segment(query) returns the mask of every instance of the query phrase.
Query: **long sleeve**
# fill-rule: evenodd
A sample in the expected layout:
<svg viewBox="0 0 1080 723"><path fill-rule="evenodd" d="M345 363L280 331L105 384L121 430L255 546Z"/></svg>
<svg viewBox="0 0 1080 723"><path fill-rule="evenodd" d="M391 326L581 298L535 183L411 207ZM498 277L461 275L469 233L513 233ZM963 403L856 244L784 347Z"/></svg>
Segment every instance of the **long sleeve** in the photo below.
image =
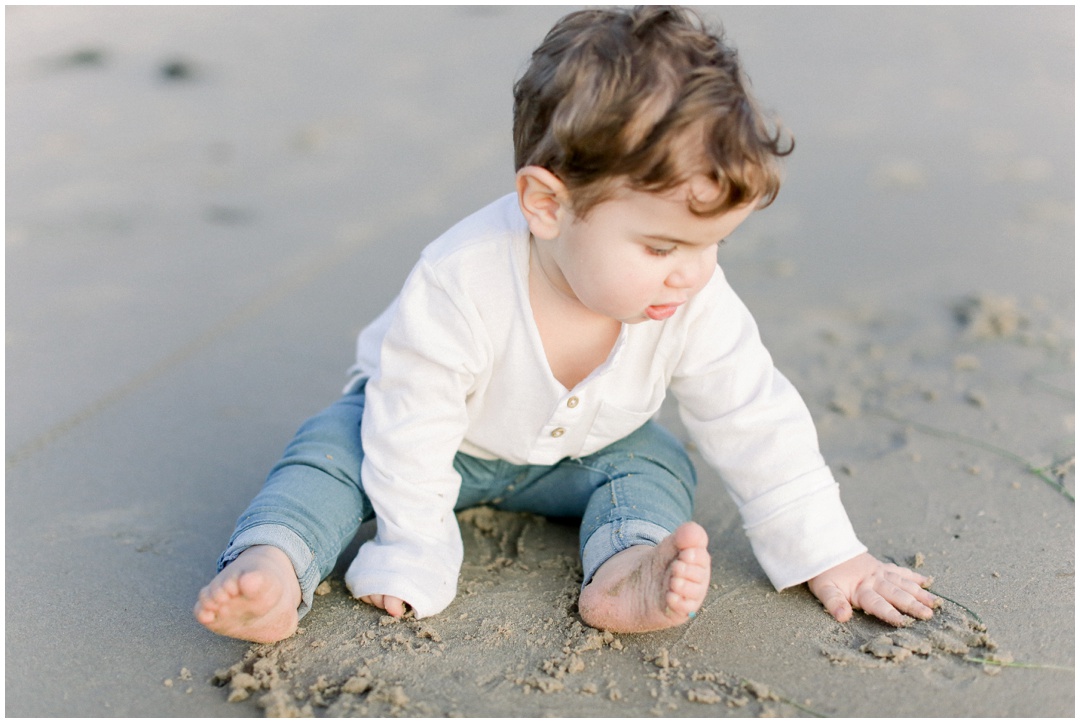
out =
<svg viewBox="0 0 1080 723"><path fill-rule="evenodd" d="M368 383L366 404L361 430L365 454L362 470L363 485L377 516L376 537L362 546L345 579L354 597L375 593L392 595L408 602L420 618L438 613L454 599L462 558L462 541L453 509L461 482L452 462L468 427L466 400L477 374L486 366L484 347L485 332L476 311L445 285L431 265L421 260L404 286L382 343L378 370Z"/></svg>
<svg viewBox="0 0 1080 723"><path fill-rule="evenodd" d="M762 343L752 317L718 270L696 318L686 327L686 344L669 387L678 400L681 418L706 460L717 470L738 508L755 555L777 590L798 584L866 550L856 537L839 497L839 488L820 453L816 430L806 406L792 384L777 370Z"/></svg>

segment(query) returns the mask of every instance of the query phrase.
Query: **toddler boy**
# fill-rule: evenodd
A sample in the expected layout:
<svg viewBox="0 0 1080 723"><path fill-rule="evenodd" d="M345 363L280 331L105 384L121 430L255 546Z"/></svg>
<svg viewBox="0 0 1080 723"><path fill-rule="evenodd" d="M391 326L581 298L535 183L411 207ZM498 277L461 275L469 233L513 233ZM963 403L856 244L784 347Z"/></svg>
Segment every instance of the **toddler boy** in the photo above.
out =
<svg viewBox="0 0 1080 723"><path fill-rule="evenodd" d="M391 307L360 333L352 380L339 401L304 424L239 522L214 579L200 594L194 615L214 632L262 643L289 637L311 605L313 591L365 519L377 519L376 537L363 545L345 576L351 594L398 617L410 606L418 617L438 614L454 599L463 549L454 511L480 504L553 516L580 516L583 581L578 613L591 626L618 632L642 632L680 625L695 616L706 595L711 573L707 533L691 519L696 476L682 445L651 419L670 390L693 441L724 481L738 506L755 554L777 590L805 582L837 620L847 620L854 606L898 626L906 615L928 619L937 603L921 575L874 559L856 538L820 452L810 414L792 386L774 367L751 318L716 264L717 246L756 209L770 204L779 190L779 159L792 148L749 97L736 54L686 10L652 6L630 10L608 8L571 13L552 28L514 89L516 191L465 219L427 247Z"/></svg>

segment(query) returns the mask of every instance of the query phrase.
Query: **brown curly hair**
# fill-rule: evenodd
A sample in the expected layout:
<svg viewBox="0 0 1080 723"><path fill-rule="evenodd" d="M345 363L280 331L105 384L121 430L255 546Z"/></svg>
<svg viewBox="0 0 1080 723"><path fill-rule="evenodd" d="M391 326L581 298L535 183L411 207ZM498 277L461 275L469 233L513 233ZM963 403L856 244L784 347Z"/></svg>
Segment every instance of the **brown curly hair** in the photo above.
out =
<svg viewBox="0 0 1080 723"><path fill-rule="evenodd" d="M609 197L622 180L634 190L656 192L671 190L699 173L715 181L721 194L707 203L691 198L691 211L702 216L714 215L755 200L762 208L773 201L781 185L779 159L793 151L794 141L777 122L764 116L751 96L735 50L725 44L721 31L710 31L691 10L647 5L633 9L605 8L573 12L557 22L534 52L527 70L514 85L514 118L515 168L536 164L554 173L570 190L574 213L581 216Z"/></svg>

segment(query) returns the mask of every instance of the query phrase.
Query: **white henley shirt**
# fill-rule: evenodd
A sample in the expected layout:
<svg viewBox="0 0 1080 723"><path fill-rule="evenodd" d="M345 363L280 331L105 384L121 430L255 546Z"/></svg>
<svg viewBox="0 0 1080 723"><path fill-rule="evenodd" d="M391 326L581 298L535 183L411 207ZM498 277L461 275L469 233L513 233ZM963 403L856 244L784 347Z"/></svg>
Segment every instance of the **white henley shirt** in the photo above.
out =
<svg viewBox="0 0 1080 723"><path fill-rule="evenodd" d="M729 286L719 265L705 288L667 320L624 325L609 359L573 389L567 390L551 374L531 309L528 290L529 231L512 193L458 223L426 248L393 303L359 335L353 377L369 376L361 433L365 453L361 480L377 515L377 536L362 546L345 578L352 595L387 594L409 601L419 618L439 613L454 599L462 558L462 542L453 509L461 482L452 465L456 452L518 464L551 465L564 458L590 455L636 430L657 412L668 390L675 396L682 421L706 461L716 470L737 505L756 558L777 590L798 584L867 550L856 537L839 497L839 488L823 460L810 413L791 383L774 366L749 312Z"/></svg>

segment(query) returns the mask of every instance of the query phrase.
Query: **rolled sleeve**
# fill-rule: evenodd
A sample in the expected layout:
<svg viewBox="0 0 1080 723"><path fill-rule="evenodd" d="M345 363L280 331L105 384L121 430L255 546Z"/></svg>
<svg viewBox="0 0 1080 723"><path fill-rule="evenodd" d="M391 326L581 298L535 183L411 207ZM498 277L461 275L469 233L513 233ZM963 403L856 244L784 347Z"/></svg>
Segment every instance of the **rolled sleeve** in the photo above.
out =
<svg viewBox="0 0 1080 723"><path fill-rule="evenodd" d="M802 583L821 573L866 551L866 547L858 540L840 498L839 488L828 469L822 469L776 488L746 503L740 510L746 532L756 557L775 588L779 590Z"/></svg>

